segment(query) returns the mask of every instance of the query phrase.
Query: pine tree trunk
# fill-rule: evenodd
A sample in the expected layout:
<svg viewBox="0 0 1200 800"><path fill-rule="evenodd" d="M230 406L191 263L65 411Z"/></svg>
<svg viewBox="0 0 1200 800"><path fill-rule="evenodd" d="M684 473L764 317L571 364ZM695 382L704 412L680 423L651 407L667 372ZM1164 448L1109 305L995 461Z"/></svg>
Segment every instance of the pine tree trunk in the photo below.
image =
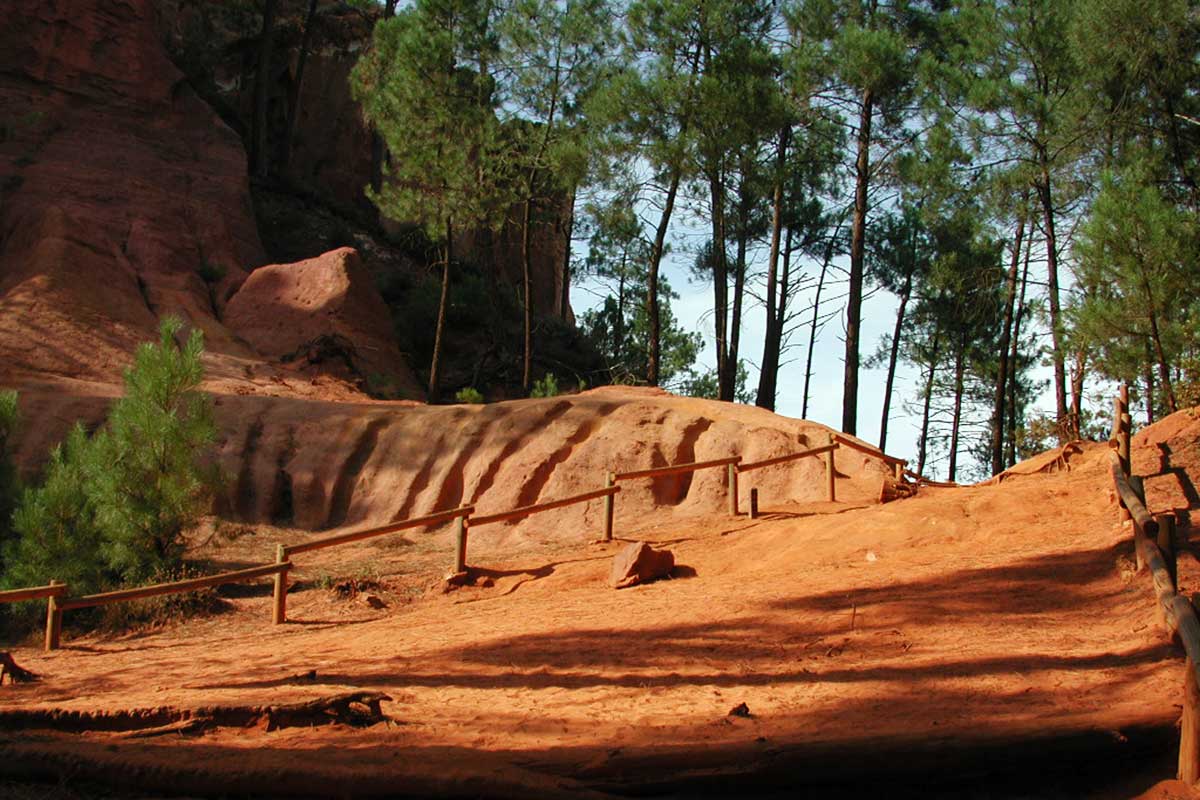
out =
<svg viewBox="0 0 1200 800"><path fill-rule="evenodd" d="M949 459L948 478L949 482L955 482L957 475L957 460L963 395L964 389L965 354L967 343L964 338L959 341L955 356L955 371L954 400Z"/></svg>
<svg viewBox="0 0 1200 800"><path fill-rule="evenodd" d="M1033 236L1027 236L1016 311L1014 318L1013 332L1009 356L1009 384L1007 466L1013 466L1017 460L1017 434L1018 384L1017 377L1021 327L1021 323L1026 313L1025 301Z"/></svg>
<svg viewBox="0 0 1200 800"><path fill-rule="evenodd" d="M1049 167L1043 150L1041 154L1041 176L1037 186L1043 212L1047 252L1048 292L1052 345L1052 358L1055 386L1056 416L1061 438L1068 421L1065 366L1060 319L1059 282L1057 244L1055 228L1055 215Z"/></svg>
<svg viewBox="0 0 1200 800"><path fill-rule="evenodd" d="M862 99L857 145L855 202L851 236L849 281L847 305L842 430L850 435L856 433L861 313L864 273L864 247L869 178L871 129L873 110L873 95L871 89L864 89Z"/></svg>
<svg viewBox="0 0 1200 800"><path fill-rule="evenodd" d="M451 219L446 219L446 240L443 247L443 270L437 318L427 394L427 402L431 404L439 401L439 382L440 360L445 326L448 308L450 270L453 248L453 236Z"/></svg>
<svg viewBox="0 0 1200 800"><path fill-rule="evenodd" d="M918 462L917 475L924 475L924 469L926 461L931 407L936 367L939 354L939 332L935 330L929 364L929 369L924 391L922 420L921 431L918 443Z"/></svg>
<svg viewBox="0 0 1200 800"><path fill-rule="evenodd" d="M1069 420L1069 436L1073 439L1081 439L1082 409L1082 398L1086 367L1086 351L1079 349L1075 351L1075 361L1071 375L1071 404Z"/></svg>
<svg viewBox="0 0 1200 800"><path fill-rule="evenodd" d="M297 123L306 63L312 38L317 6L317 0L310 0L299 50L296 75L292 88L283 145L281 153L281 169L286 170L290 163L293 145L295 130Z"/></svg>
<svg viewBox="0 0 1200 800"><path fill-rule="evenodd" d="M906 279L901 295L891 342L880 426L879 448L885 451L890 410L890 404L893 392L894 380L898 357L899 346L907 304L910 298L912 283L911 273Z"/></svg>
<svg viewBox="0 0 1200 800"><path fill-rule="evenodd" d="M1141 275L1143 290L1146 298L1151 336L1151 341L1153 345L1158 369L1159 384L1165 401L1168 415L1178 410L1171 379L1169 366L1160 335L1158 320L1158 313L1150 284L1144 270Z"/></svg>
<svg viewBox="0 0 1200 800"><path fill-rule="evenodd" d="M659 385L661 334L661 324L658 291L659 268L665 245L665 240L681 178L681 171L677 166L672 173L666 199L657 229L648 272L647 299L649 330L649 347L647 377L648 385L655 386Z"/></svg>
<svg viewBox="0 0 1200 800"><path fill-rule="evenodd" d="M1145 341L1145 359L1143 363L1143 380L1145 387L1145 396L1147 425L1153 424L1155 420L1155 390L1153 368L1154 359L1148 337Z"/></svg>
<svg viewBox="0 0 1200 800"><path fill-rule="evenodd" d="M1009 349L1012 334L1014 309L1016 301L1018 272L1024 233L1025 218L1023 212L1018 218L1014 241L1012 258L1006 280L1006 294L1005 309L998 351L999 359L995 386L991 432L991 454L992 474L996 475L1004 470L1004 441L1005 403L1007 392Z"/></svg>
<svg viewBox="0 0 1200 800"><path fill-rule="evenodd" d="M529 191L523 204L522 235L523 300L523 350L522 392L524 396L528 397L532 384L532 315L533 311L530 248L531 207L532 202Z"/></svg>
<svg viewBox="0 0 1200 800"><path fill-rule="evenodd" d="M714 324L718 386L718 398L723 400L728 352L728 265L726 259L726 227L724 209L725 198L723 177L718 167L709 179L710 191L712 238L712 258L714 305Z"/></svg>
<svg viewBox="0 0 1200 800"><path fill-rule="evenodd" d="M270 75L270 61L272 52L274 35L274 23L277 0L264 0L263 23L259 41L258 60L256 71L252 125L251 158L251 168L254 175L260 178L266 177L269 168L267 122L267 111Z"/></svg>
<svg viewBox="0 0 1200 800"><path fill-rule="evenodd" d="M730 344L726 367L728 373L725 383L725 395L719 399L731 402L735 400L739 355L741 315L744 293L747 242L746 238L748 210L744 201L740 207L736 265L734 279L734 289L731 328L729 336Z"/></svg>
<svg viewBox="0 0 1200 800"><path fill-rule="evenodd" d="M568 212L562 269L562 276L560 302L560 318L565 321L569 319L570 296L571 260L574 227L575 223L575 210L577 187L572 187L570 194L570 202Z"/></svg>
<svg viewBox="0 0 1200 800"><path fill-rule="evenodd" d="M836 233L830 237L823 260L815 293L808 346L806 357L806 365L801 418L808 419L807 413L812 373L813 355L820 311L821 296L827 272L832 260Z"/></svg>
<svg viewBox="0 0 1200 800"><path fill-rule="evenodd" d="M617 308L617 317L613 325L614 344L613 349L614 359L620 363L624 362L624 342L625 338L624 323L625 304L626 300L625 293L625 258L623 254L621 272L618 279Z"/></svg>
<svg viewBox="0 0 1200 800"><path fill-rule="evenodd" d="M773 188L772 203L772 219L765 308L766 318L763 355L761 363L759 385L756 398L756 405L771 410L775 409L777 374L780 357L782 314L781 310L777 311L778 273L782 224L783 184L783 175L790 132L790 127L784 127L781 131L777 153L776 176Z"/></svg>

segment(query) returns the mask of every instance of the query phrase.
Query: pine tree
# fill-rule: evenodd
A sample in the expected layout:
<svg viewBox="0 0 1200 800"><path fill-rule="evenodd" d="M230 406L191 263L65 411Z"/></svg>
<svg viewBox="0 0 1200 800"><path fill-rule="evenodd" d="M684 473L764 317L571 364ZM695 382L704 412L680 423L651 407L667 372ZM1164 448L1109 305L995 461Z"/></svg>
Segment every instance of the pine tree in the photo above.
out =
<svg viewBox="0 0 1200 800"><path fill-rule="evenodd" d="M530 247L535 206L553 204L561 193L574 195L575 187L585 178L591 160L582 111L583 102L602 75L613 38L610 21L612 10L606 0L516 0L499 20L499 54L506 77L504 89L506 104L517 116L514 126L518 140L515 151L520 180L524 328L522 386L526 393L531 389L533 349L533 300Z"/></svg>
<svg viewBox="0 0 1200 800"><path fill-rule="evenodd" d="M502 130L496 115L495 83L490 70L498 55L494 29L496 6L486 0L418 0L413 6L375 25L372 48L358 62L352 74L352 89L366 116L384 139L391 157L381 189L367 191L382 213L395 220L419 223L440 252L441 286L427 394L429 402L438 401L442 346L446 321L456 231L499 226L514 198L513 143Z"/></svg>

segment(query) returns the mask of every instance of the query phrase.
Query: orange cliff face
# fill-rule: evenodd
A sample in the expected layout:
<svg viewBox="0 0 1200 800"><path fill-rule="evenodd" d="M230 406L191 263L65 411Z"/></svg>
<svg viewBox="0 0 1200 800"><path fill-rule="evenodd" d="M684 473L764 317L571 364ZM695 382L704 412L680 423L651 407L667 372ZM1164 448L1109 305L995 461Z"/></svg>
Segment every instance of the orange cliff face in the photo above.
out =
<svg viewBox="0 0 1200 800"><path fill-rule="evenodd" d="M194 93L161 47L151 0L59 2L8 3L0 35L0 101L8 134L0 143L0 355L6 372L104 380L116 378L135 343L153 334L159 315L175 312L205 331L211 350L249 354L217 321L221 308L249 269L265 261L252 213L242 143ZM221 277L210 285L202 278L202 266Z"/></svg>
<svg viewBox="0 0 1200 800"><path fill-rule="evenodd" d="M114 396L137 343L153 338L160 317L176 313L206 333L206 389L216 396L222 462L232 480L220 507L224 515L251 522L287 521L308 529L381 522L469 501L484 514L600 487L605 472L735 455L758 460L826 441L826 429L745 407L677 398L662 392L611 388L572 397L477 406L424 407L411 402L375 402L363 393L363 376L383 376L399 398L419 398L420 386L390 336L393 320L354 250L337 250L297 264L269 266L256 230L241 140L194 92L165 52L154 1L62 0L7 8L0 36L0 89L6 134L0 144L0 385L19 389L25 425L17 456L28 471L38 465L75 419L97 424ZM706 511L724 504L723 470L628 485L617 506L621 515L652 509ZM801 499L822 495L821 461L754 474L764 493ZM868 457L843 450L838 459L844 499L875 497L885 468ZM595 509L578 508L555 512L571 531L593 530Z"/></svg>

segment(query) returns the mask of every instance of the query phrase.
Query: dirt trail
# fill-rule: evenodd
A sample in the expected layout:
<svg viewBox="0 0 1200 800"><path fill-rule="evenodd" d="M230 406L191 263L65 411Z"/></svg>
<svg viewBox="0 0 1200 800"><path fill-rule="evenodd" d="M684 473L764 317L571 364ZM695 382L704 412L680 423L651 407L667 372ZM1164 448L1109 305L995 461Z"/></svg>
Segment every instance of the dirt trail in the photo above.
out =
<svg viewBox="0 0 1200 800"><path fill-rule="evenodd" d="M555 530L532 531L520 543L478 535L470 560L483 584L444 594L434 591L377 611L313 587L313 575L369 563L386 585L419 585L437 573L436 547L357 544L304 567L289 603L290 625L272 628L266 595L235 598L236 611L149 635L120 638L70 637L59 654L17 649L14 656L47 679L0 693L0 755L29 776L65 768L175 791L352 791L355 797L390 794L401 784L416 794L550 795L560 791L636 791L836 781L887 771L902 782L955 758L957 770L999 771L1037 756L1053 772L1170 748L1182 690L1183 662L1158 625L1147 578L1132 574L1130 531L1115 524L1104 447L1087 444L1065 472L1012 476L998 485L923 490L918 497L881 506L766 500L760 521L694 512L625 521L621 534L670 546L688 576L616 592L605 585L611 557L622 544L586 545ZM383 692L388 724L279 730L215 728L196 736L130 740L102 730L79 733L5 724L10 712L55 709L85 713L210 706L256 707L310 700L351 691ZM1184 455L1198 428L1193 419L1172 433L1179 485L1190 485L1200 463ZM1196 586L1194 557L1180 563L1184 586ZM564 413L558 448L579 427ZM749 716L728 715L745 702Z"/></svg>

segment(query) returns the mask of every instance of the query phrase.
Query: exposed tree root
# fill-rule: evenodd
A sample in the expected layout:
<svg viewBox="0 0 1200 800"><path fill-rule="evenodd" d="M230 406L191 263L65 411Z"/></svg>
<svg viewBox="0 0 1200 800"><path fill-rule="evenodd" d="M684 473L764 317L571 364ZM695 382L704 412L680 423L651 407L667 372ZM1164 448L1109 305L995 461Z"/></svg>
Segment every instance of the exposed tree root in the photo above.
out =
<svg viewBox="0 0 1200 800"><path fill-rule="evenodd" d="M215 727L257 727L270 731L292 727L308 727L332 724L344 724L365 727L389 720L381 711L381 702L392 699L384 693L359 691L333 695L299 703L265 706L216 706L193 709L161 708L92 713L54 709L37 709L0 712L0 730L47 729L68 732L100 731L123 732L134 739L173 734L196 734Z"/></svg>
<svg viewBox="0 0 1200 800"><path fill-rule="evenodd" d="M35 681L39 679L36 674L17 665L11 656L8 652L0 652L0 685L3 685L6 675L10 683L27 683Z"/></svg>

